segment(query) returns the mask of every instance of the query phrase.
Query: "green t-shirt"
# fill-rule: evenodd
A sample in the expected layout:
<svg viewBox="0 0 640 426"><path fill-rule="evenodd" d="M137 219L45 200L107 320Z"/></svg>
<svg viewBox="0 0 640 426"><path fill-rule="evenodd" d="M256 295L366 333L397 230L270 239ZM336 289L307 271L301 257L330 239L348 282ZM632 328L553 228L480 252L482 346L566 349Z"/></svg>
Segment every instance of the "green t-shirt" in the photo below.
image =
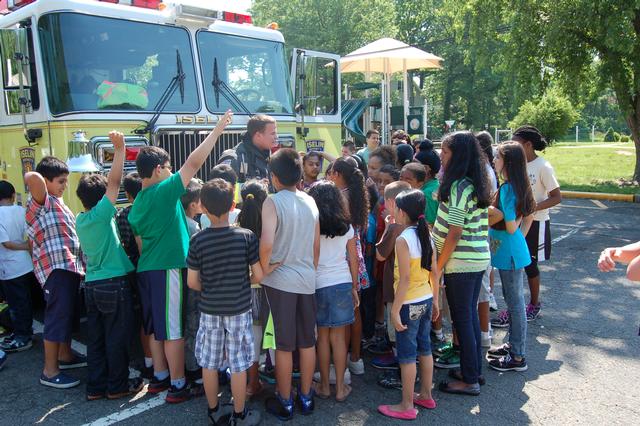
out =
<svg viewBox="0 0 640 426"><path fill-rule="evenodd" d="M105 195L91 210L79 214L76 220L76 230L82 250L86 259L86 282L106 279L124 276L135 269L125 252L120 240L115 219L117 210Z"/></svg>
<svg viewBox="0 0 640 426"><path fill-rule="evenodd" d="M477 200L473 197L474 187L472 182L467 177L454 182L451 186L449 200L445 202L440 202L432 235L439 254L442 252L447 234L451 225L462 227L462 235L445 267L445 273L477 272L486 270L490 262L490 256L488 240L488 209L478 207Z"/></svg>
<svg viewBox="0 0 640 426"><path fill-rule="evenodd" d="M186 267L186 260L189 244L189 236L185 213L180 202L180 197L185 191L180 174L176 173L165 180L141 190L138 194L129 213L128 219L135 235L139 236L142 241L142 248L137 270L139 272L154 270L166 270Z"/></svg>
<svg viewBox="0 0 640 426"><path fill-rule="evenodd" d="M438 206L439 204L438 199L438 195L439 181L436 179L432 179L423 185L421 189L426 199L426 205L424 213L427 221L430 225L434 225L437 215Z"/></svg>

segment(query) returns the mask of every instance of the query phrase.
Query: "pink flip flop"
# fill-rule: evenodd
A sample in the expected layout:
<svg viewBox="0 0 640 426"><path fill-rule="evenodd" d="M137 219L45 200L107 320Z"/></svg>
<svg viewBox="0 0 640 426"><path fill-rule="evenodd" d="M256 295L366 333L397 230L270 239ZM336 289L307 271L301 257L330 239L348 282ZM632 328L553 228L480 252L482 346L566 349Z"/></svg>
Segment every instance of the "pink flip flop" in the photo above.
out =
<svg viewBox="0 0 640 426"><path fill-rule="evenodd" d="M378 405L378 411L382 414L388 417L404 420L415 420L417 417L417 409L413 408L402 412L392 410L389 405Z"/></svg>
<svg viewBox="0 0 640 426"><path fill-rule="evenodd" d="M420 399L416 398L420 395L416 394L415 394L413 400L414 404L427 409L435 409L437 405L435 400L433 399Z"/></svg>

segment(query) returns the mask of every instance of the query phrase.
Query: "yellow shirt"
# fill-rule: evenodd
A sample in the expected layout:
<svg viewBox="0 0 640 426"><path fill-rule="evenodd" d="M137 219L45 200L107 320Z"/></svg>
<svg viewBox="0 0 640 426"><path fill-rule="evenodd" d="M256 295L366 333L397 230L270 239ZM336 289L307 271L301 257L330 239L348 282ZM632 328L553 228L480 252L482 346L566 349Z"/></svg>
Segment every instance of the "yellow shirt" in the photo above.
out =
<svg viewBox="0 0 640 426"><path fill-rule="evenodd" d="M402 304L414 303L432 298L432 289L429 280L430 271L421 267L421 258L422 252L420 242L416 233L416 227L412 226L405 229L398 238L404 239L408 243L410 258L410 267L409 286ZM397 252L396 250L394 272L394 292L396 291L400 281L399 274L399 265Z"/></svg>

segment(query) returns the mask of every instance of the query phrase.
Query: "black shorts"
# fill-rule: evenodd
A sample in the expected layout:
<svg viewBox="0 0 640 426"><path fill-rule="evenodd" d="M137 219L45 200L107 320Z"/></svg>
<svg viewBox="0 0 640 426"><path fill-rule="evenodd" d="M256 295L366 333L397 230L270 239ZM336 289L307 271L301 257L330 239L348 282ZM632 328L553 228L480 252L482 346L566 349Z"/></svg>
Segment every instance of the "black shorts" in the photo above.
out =
<svg viewBox="0 0 640 426"><path fill-rule="evenodd" d="M46 341L61 343L66 343L71 341L74 319L76 308L79 302L79 286L82 276L74 272L61 269L54 269L47 278L44 286L44 290L46 305L44 317L44 326L43 337Z"/></svg>
<svg viewBox="0 0 640 426"><path fill-rule="evenodd" d="M533 261L541 262L550 259L551 249L550 221L548 220L542 222L534 220L526 237L526 240L529 251Z"/></svg>
<svg viewBox="0 0 640 426"><path fill-rule="evenodd" d="M264 285L267 300L273 319L274 330L276 346L277 350L292 352L298 348L310 348L315 346L316 340L315 334L316 318L316 305L315 294L304 294L292 293L275 289Z"/></svg>

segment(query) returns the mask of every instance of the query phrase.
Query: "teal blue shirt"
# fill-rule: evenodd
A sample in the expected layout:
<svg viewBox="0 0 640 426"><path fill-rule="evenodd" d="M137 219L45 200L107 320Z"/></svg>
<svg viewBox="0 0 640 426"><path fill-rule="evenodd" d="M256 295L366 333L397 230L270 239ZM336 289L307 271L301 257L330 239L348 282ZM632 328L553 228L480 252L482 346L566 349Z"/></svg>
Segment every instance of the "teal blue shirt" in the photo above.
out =
<svg viewBox="0 0 640 426"><path fill-rule="evenodd" d="M527 266L531 263L531 259L524 235L518 227L512 235L505 230L498 230L491 228L489 232L491 255L491 265L499 269L506 270L520 269ZM504 183L499 190L499 203L498 207L503 213L505 222L510 221L515 221L517 218L516 210L517 200L512 187L509 183Z"/></svg>
<svg viewBox="0 0 640 426"><path fill-rule="evenodd" d="M133 265L126 254L120 240L115 219L116 210L108 197L104 196L93 208L86 212L80 213L76 219L76 230L86 262L86 282L118 277L126 275L134 270Z"/></svg>

